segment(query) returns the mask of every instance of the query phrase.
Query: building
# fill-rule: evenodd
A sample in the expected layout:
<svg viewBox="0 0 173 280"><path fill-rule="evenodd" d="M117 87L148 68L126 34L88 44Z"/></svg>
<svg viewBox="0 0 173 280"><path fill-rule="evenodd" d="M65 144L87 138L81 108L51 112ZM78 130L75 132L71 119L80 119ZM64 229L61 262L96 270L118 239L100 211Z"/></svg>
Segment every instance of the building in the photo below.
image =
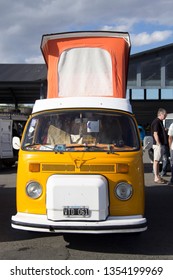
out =
<svg viewBox="0 0 173 280"><path fill-rule="evenodd" d="M138 123L145 126L150 123L156 116L158 108L162 107L166 109L168 113L173 112L173 44L169 44L164 46L139 53L130 56L130 60L128 76L127 93L132 105L133 111L135 113ZM0 104L14 104L14 108L17 110L20 104L33 104L36 99L44 98L46 95L47 83L46 79L47 75L47 69L45 64L0 64Z"/></svg>

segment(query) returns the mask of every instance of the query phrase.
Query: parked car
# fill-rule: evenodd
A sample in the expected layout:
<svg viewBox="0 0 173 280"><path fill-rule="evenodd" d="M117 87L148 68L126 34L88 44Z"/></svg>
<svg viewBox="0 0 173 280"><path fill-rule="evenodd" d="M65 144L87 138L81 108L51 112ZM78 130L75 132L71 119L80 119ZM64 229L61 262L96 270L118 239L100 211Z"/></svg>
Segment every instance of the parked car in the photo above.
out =
<svg viewBox="0 0 173 280"><path fill-rule="evenodd" d="M163 122L165 129L168 130L170 126L173 121L173 113L169 113L168 115L167 113L167 116L165 120Z"/></svg>
<svg viewBox="0 0 173 280"><path fill-rule="evenodd" d="M143 126L139 125L138 125L138 127L140 134L140 138L143 145L144 136L145 138L146 134L144 127L143 129Z"/></svg>

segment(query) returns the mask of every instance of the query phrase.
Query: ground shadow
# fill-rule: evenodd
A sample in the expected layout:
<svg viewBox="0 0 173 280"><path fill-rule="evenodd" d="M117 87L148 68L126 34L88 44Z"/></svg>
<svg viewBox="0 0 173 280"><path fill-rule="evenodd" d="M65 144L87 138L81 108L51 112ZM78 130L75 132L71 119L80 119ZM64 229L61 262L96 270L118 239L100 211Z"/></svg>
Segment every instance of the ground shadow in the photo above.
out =
<svg viewBox="0 0 173 280"><path fill-rule="evenodd" d="M146 215L148 222L148 230L140 234L121 234L99 235L95 236L91 235L76 235L72 236L72 240L69 242L68 247L73 249L108 253L142 255L163 255L173 255L173 244L172 240L173 232L173 188L166 186L159 186L155 187L146 187Z"/></svg>
<svg viewBox="0 0 173 280"><path fill-rule="evenodd" d="M0 166L0 174L6 174L4 175L9 174L13 174L17 172L17 165L14 165L11 167Z"/></svg>
<svg viewBox="0 0 173 280"><path fill-rule="evenodd" d="M148 230L140 235L132 234L120 234L98 235L73 235L72 239L66 246L71 249L95 252L118 254L147 255L173 256L173 244L172 240L173 232L173 187L164 185L160 186L161 185L153 186L154 185L146 187L146 215L148 222ZM49 236L51 239L51 234L43 233L31 232L16 230L11 228L11 216L16 213L15 188L10 188L6 187L2 184L0 188L0 242L5 242L31 239Z"/></svg>
<svg viewBox="0 0 173 280"><path fill-rule="evenodd" d="M14 188L7 188L3 185L0 184L0 242L4 242L22 240L23 240L42 237L47 235L43 233L31 232L26 231L16 230L11 227L11 216L16 214L16 203L15 199L16 195L16 189Z"/></svg>
<svg viewBox="0 0 173 280"><path fill-rule="evenodd" d="M144 163L144 173L152 173L153 167L152 163Z"/></svg>

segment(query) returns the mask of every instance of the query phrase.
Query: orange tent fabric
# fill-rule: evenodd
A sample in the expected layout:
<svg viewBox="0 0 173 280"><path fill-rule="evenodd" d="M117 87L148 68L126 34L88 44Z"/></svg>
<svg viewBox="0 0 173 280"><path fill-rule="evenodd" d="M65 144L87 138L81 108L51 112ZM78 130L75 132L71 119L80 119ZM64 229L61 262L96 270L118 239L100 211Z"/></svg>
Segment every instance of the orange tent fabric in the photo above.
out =
<svg viewBox="0 0 173 280"><path fill-rule="evenodd" d="M87 32L73 32L75 33L53 34L47 35L43 35L42 39L41 48L44 57L48 68L48 77L47 75L48 85L47 98L52 98L63 97L63 90L60 92L60 73L58 73L58 66L64 53L65 61L68 60L69 54L73 54L68 51L78 49L82 55L82 50L87 49L92 52L93 48L97 50L101 49L109 53L111 60L111 68L108 70L111 71L111 83L113 84L108 87L112 88L112 92L107 92L105 89L107 96L119 98L125 98L126 96L127 73L128 69L128 64L130 49L130 42L129 38L128 33L106 32L101 32L99 35L96 31L88 35ZM81 80L79 79L73 80L73 93L75 96L75 86L77 87ZM94 85L94 89L96 89L101 81L97 80L93 82L98 84L98 85ZM90 78L85 80L86 83L91 83ZM74 68L75 70L75 65L69 64L72 68L72 72ZM74 59L74 63L78 64L81 62ZM98 60L103 58L102 57L97 57L97 61L95 63L97 64ZM87 95L88 93L85 92L81 94ZM92 96L94 96L94 90L92 91ZM99 96L99 92L95 95L95 96ZM101 95L102 97L104 94L104 90ZM102 68L102 66L105 62L100 64ZM98 64L96 67L99 70ZM84 56L86 52L83 52ZM105 71L103 68L103 73ZM66 97L65 93L64 97ZM68 84L68 78L67 81Z"/></svg>

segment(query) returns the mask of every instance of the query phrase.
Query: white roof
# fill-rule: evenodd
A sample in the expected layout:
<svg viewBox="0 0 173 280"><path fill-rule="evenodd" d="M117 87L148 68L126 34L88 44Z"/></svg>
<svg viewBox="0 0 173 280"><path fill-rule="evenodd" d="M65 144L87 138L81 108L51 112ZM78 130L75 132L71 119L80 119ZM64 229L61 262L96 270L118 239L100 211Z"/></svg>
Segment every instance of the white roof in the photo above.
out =
<svg viewBox="0 0 173 280"><path fill-rule="evenodd" d="M48 34L44 34L42 37L41 47L42 49L47 42L47 41L57 39L71 38L80 37L111 37L122 38L126 40L128 42L129 46L131 45L129 35L127 32L123 32L107 31L80 31L78 32L70 32L62 33Z"/></svg>
<svg viewBox="0 0 173 280"><path fill-rule="evenodd" d="M131 113L132 111L131 105L128 99L122 98L101 97L69 97L67 98L53 98L36 100L35 104L34 105L32 113L41 112L41 111L57 109L64 109L83 108L97 108L110 109L114 109L126 111Z"/></svg>

